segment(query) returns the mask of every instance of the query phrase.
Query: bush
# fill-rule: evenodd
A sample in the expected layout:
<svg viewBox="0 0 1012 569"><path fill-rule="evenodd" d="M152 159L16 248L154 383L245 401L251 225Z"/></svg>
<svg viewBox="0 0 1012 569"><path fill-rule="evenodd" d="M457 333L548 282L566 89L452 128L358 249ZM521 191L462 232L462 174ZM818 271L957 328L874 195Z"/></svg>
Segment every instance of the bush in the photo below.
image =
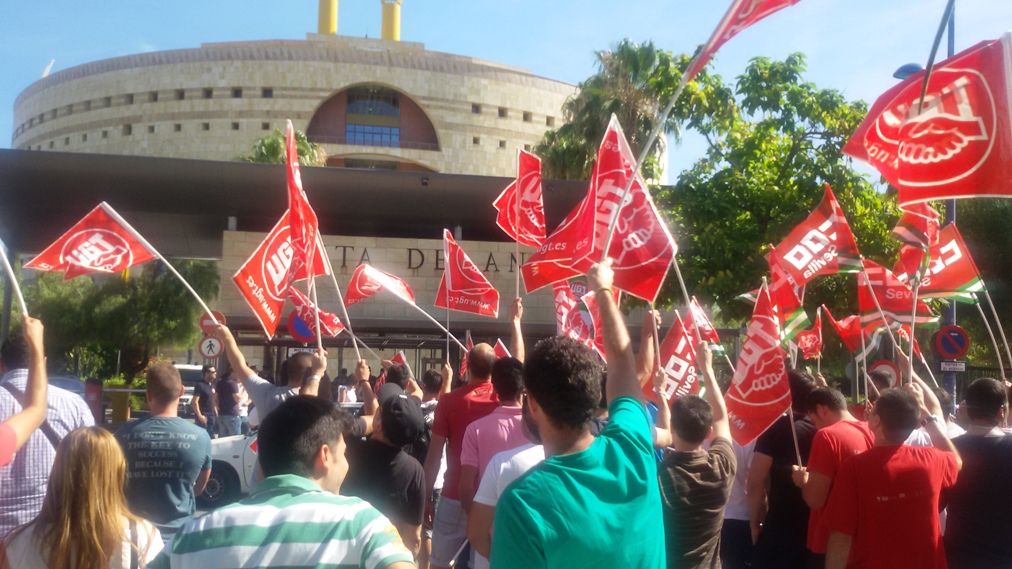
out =
<svg viewBox="0 0 1012 569"><path fill-rule="evenodd" d="M134 380L131 386L127 386L126 382L122 374L121 375L110 378L103 381L103 389L123 389L128 388L146 390L146 378L140 377ZM146 398L144 394L140 393L134 393L130 395L130 403L131 409L135 411L140 410L146 406Z"/></svg>

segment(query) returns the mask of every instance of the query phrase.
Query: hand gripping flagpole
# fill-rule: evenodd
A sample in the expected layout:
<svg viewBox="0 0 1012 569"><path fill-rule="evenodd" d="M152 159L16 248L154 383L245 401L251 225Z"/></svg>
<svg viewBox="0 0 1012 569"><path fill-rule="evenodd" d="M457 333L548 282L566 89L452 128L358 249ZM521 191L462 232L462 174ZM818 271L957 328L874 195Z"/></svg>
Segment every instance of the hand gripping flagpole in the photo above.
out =
<svg viewBox="0 0 1012 569"><path fill-rule="evenodd" d="M14 273L6 253L6 247L0 244L0 257L3 263L5 272L10 280L12 287L16 294L21 308L22 314L28 315L28 311L17 279Z"/></svg>
<svg viewBox="0 0 1012 569"><path fill-rule="evenodd" d="M320 306L318 302L315 281L315 275L313 275L311 264L312 259L310 259L310 265L307 266L307 272L309 276L307 287L310 294L311 300L314 306L315 314L315 330L318 350L323 351L320 318Z"/></svg>

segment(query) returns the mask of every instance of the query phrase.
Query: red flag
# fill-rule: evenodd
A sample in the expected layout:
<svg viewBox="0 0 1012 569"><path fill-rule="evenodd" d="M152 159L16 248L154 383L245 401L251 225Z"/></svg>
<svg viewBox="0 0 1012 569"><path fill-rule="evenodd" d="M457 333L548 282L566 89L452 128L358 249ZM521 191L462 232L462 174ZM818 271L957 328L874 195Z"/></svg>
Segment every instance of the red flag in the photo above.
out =
<svg viewBox="0 0 1012 569"><path fill-rule="evenodd" d="M541 178L541 160L534 154L518 149L518 170L517 179L506 188L494 202L493 205L497 211L497 225L509 236L520 243L534 247L540 247L546 239L546 230L542 197ZM518 192L520 196L519 208L516 203Z"/></svg>
<svg viewBox="0 0 1012 569"><path fill-rule="evenodd" d="M839 272L857 272L861 270L859 251L845 216L830 187L826 183L824 198L806 220L794 228L776 247L781 266L790 274L797 286L803 286L817 276L832 274Z"/></svg>
<svg viewBox="0 0 1012 569"><path fill-rule="evenodd" d="M675 242L655 206L642 178L637 174L625 202L619 208L619 203L636 161L617 119L613 114L607 131L601 144L587 196L582 203L576 222L576 241L572 252L571 267L585 275L591 266L604 258L604 248L614 212L618 209L618 219L607 256L613 258L614 286L651 303L657 296L677 249Z"/></svg>
<svg viewBox="0 0 1012 569"><path fill-rule="evenodd" d="M466 334L465 346L466 350L464 356L461 361L459 371L460 377L464 377L468 368L468 360L467 356L472 348L473 350L474 344L469 330Z"/></svg>
<svg viewBox="0 0 1012 569"><path fill-rule="evenodd" d="M858 302L862 317L862 322L866 324L881 317L875 302L876 298L885 316L899 323L910 323L914 306L914 296L910 287L899 279L889 270L870 260L863 260L865 271L858 275ZM916 323L929 323L936 322L938 318L923 301L917 299ZM872 298L872 289L876 295ZM867 283L871 284L870 291Z"/></svg>
<svg viewBox="0 0 1012 569"><path fill-rule="evenodd" d="M931 247L930 254L931 260L918 290L919 296L923 298L953 298L962 302L977 303L972 294L983 290L984 286L972 257L955 224L953 223L940 230L938 242ZM896 264L897 278L902 281L908 281L907 275L899 273L904 268L900 262Z"/></svg>
<svg viewBox="0 0 1012 569"><path fill-rule="evenodd" d="M594 344L592 327L586 321L580 311L578 302L567 282L563 281L552 284L555 303L556 314L557 334L584 344L591 349L595 349Z"/></svg>
<svg viewBox="0 0 1012 569"><path fill-rule="evenodd" d="M800 0L734 0L727 12L707 42L693 59L685 73L686 77L683 82L689 81L705 66L720 47L744 29L772 14L786 7L796 4Z"/></svg>
<svg viewBox="0 0 1012 569"><path fill-rule="evenodd" d="M905 244L900 248L900 263L903 267L902 273L908 275L923 275L929 260L929 250L932 246L937 245L939 230L939 214L925 203L907 205L906 210L897 225L893 230L893 235Z"/></svg>
<svg viewBox="0 0 1012 569"><path fill-rule="evenodd" d="M720 344L720 339L714 327L694 296L690 300L690 310L691 320L686 329L690 332L692 338L696 338L696 334L693 328L698 328L699 332L699 338L711 344Z"/></svg>
<svg viewBox="0 0 1012 569"><path fill-rule="evenodd" d="M754 440L779 418L791 406L791 395L784 362L786 354L781 347L777 324L767 290L764 285L760 291L746 337L737 362L731 384L725 395L732 437L738 444L744 446Z"/></svg>
<svg viewBox="0 0 1012 569"><path fill-rule="evenodd" d="M571 262L573 248L576 240L576 218L580 209L578 205L560 224L540 247L527 260L521 267L521 274L523 278L525 290L528 294L545 286L565 280L581 274L569 266Z"/></svg>
<svg viewBox="0 0 1012 569"><path fill-rule="evenodd" d="M317 216L309 204L302 186L300 167L292 122L288 120L286 136L286 165L289 215L289 225L291 229L291 244L293 252L292 265L295 273L288 278L288 284L296 280L297 275L301 275L304 267L309 265L317 250L318 223Z"/></svg>
<svg viewBox="0 0 1012 569"><path fill-rule="evenodd" d="M406 302L415 305L415 296L407 282L389 273L384 272L369 265L362 264L356 267L348 286L344 299L347 308L384 290L388 290Z"/></svg>
<svg viewBox="0 0 1012 569"><path fill-rule="evenodd" d="M318 309L306 295L299 291L294 287L289 287L287 293L288 297L293 303L298 312L298 316L309 328L315 332L316 328L316 322L315 318L318 313L320 317L320 329L321 333L331 337L337 336L340 332L344 330L344 325L336 315Z"/></svg>
<svg viewBox="0 0 1012 569"><path fill-rule="evenodd" d="M803 308L797 292L797 288L791 276L783 267L782 263L776 255L776 249L771 246L771 250L767 257L770 269L771 280L769 286L769 294L779 320L782 335L784 341L790 340L811 322Z"/></svg>
<svg viewBox="0 0 1012 569"><path fill-rule="evenodd" d="M497 342L494 346L494 352L497 358L503 358L512 357L512 355L509 351L506 346L501 339L497 338Z"/></svg>
<svg viewBox="0 0 1012 569"><path fill-rule="evenodd" d="M662 392L668 403L681 396L698 392L699 386L695 366L696 356L695 339L689 335L677 311L675 311L675 321L665 336L660 346L660 364L665 376ZM644 395L651 401L657 402L652 381L645 383L643 389Z"/></svg>
<svg viewBox="0 0 1012 569"><path fill-rule="evenodd" d="M593 347L605 363L607 361L605 353L604 339L602 325L602 319L600 315L600 310L594 290L582 295L581 300L587 308L594 334ZM621 291L614 289L614 300L617 305L620 299Z"/></svg>
<svg viewBox="0 0 1012 569"><path fill-rule="evenodd" d="M797 334L796 339L799 348L802 352L804 359L813 359L821 356L822 341L821 311L817 311L814 325L811 330L803 330Z"/></svg>
<svg viewBox="0 0 1012 569"><path fill-rule="evenodd" d="M882 95L873 106L844 149L845 153L872 164L897 190L900 207L929 200L983 196L1012 196L1012 128L1010 118L1012 35L1006 34L999 40L982 42L934 66L929 79L923 109L919 108L924 72L914 74Z"/></svg>
<svg viewBox="0 0 1012 569"><path fill-rule="evenodd" d="M829 310L823 304L822 309L825 312L830 323L850 352L856 352L860 350L862 346L860 317L856 315L849 316L839 321L835 320Z"/></svg>
<svg viewBox="0 0 1012 569"><path fill-rule="evenodd" d="M158 257L158 253L107 203L102 202L56 241L24 266L30 268L46 271L64 271L64 280L91 272L116 273Z"/></svg>
<svg viewBox="0 0 1012 569"><path fill-rule="evenodd" d="M286 212L271 231L233 277L234 282L260 322L267 336L272 338L279 322L287 291L290 285L294 252L289 224L290 217ZM327 274L326 267L319 248L314 248L313 275ZM302 267L300 278L305 278L307 274L306 267Z"/></svg>
<svg viewBox="0 0 1012 569"><path fill-rule="evenodd" d="M896 331L899 339L909 344L911 340L909 325L903 324ZM919 359L923 358L919 344L915 338L913 347L914 349L914 353Z"/></svg>
<svg viewBox="0 0 1012 569"><path fill-rule="evenodd" d="M444 229L444 245L445 269L435 299L435 307L447 308L448 304L450 309L498 318L499 294L483 274L455 241L449 231Z"/></svg>
<svg viewBox="0 0 1012 569"><path fill-rule="evenodd" d="M391 359L391 363L407 366L410 377L414 377L411 367L403 351L399 350Z"/></svg>

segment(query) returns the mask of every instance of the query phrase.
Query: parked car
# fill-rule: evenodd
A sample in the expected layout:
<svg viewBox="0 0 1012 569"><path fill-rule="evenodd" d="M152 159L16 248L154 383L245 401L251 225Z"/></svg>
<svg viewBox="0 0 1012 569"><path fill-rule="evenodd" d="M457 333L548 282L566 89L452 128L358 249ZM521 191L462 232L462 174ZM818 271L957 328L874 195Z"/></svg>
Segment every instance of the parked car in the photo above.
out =
<svg viewBox="0 0 1012 569"><path fill-rule="evenodd" d="M174 366L179 372L185 389L184 393L179 402L178 413L180 417L188 417L194 415L192 403L194 388L198 383L202 381L202 366L194 364L174 364Z"/></svg>
<svg viewBox="0 0 1012 569"><path fill-rule="evenodd" d="M76 376L49 376L48 381L49 385L61 388L71 392L85 399L85 384L81 379Z"/></svg>

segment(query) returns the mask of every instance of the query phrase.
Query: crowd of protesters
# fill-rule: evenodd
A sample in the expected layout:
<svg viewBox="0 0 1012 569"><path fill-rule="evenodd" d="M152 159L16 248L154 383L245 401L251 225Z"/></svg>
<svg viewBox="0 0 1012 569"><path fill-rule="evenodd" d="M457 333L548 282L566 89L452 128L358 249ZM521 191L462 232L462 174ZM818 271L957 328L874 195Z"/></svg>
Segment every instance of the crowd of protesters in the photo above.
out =
<svg viewBox="0 0 1012 569"><path fill-rule="evenodd" d="M480 343L467 353L467 375L454 381L452 367L426 371L418 382L408 367L385 361L380 382L363 360L332 382L326 376L326 351L296 354L287 360L278 385L262 378L247 363L227 327L220 327L230 371L214 390L215 367L206 368L195 402L198 425L176 416L185 387L172 364L153 364L146 372L149 415L111 433L94 425L87 407L76 397L46 383L42 323L25 315L21 335L9 338L0 351L0 525L3 566L88 569L213 567L516 568L852 568L983 569L1012 567L1012 490L1003 482L1012 468L1006 383L982 378L969 385L956 410L945 392L935 392L915 375L896 388L879 378L872 401L853 407L820 377L788 370L792 408L746 447L732 441L730 421L707 344L699 344L696 369L703 395L684 395L656 408L643 393L661 394L665 376L654 360L655 338L646 331L636 354L611 291L612 273L607 261L590 269L588 280L598 299L607 370L588 346L562 337L548 338L525 350L521 328L523 306L517 298L509 310L514 357L498 358L491 345ZM195 502L211 475L211 437L240 432L239 407L248 395L258 414L258 483L247 498L196 517ZM362 401L355 417L334 402Z"/></svg>

